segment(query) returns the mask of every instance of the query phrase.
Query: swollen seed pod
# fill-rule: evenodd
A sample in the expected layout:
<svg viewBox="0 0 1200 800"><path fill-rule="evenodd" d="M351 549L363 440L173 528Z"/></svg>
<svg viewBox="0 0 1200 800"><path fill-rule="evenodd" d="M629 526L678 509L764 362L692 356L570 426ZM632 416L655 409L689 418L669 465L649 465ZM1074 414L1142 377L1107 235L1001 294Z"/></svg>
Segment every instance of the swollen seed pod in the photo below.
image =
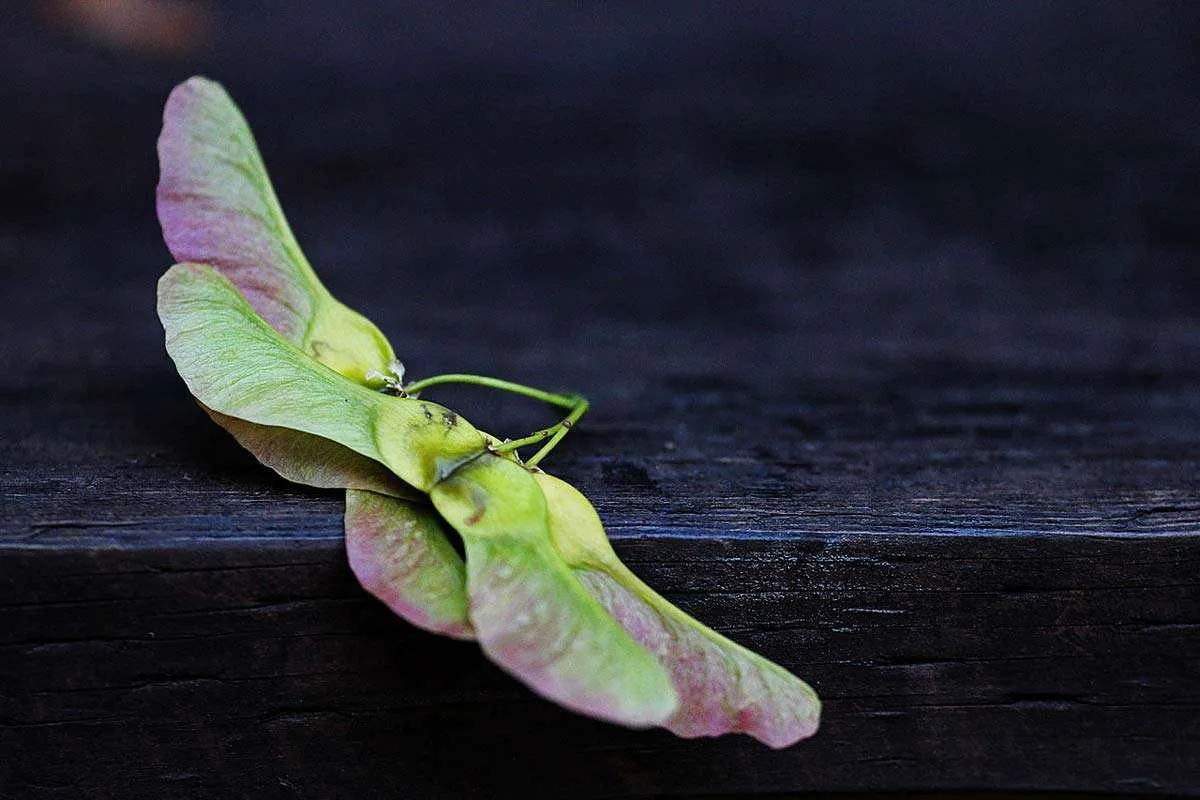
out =
<svg viewBox="0 0 1200 800"><path fill-rule="evenodd" d="M369 389L328 368L288 342L258 316L229 280L211 266L177 263L160 279L158 310L165 329L167 351L192 394L211 411L258 425L287 429L333 441L365 458L381 463L409 486L424 493L458 464L484 451L488 442L478 430L449 410L429 401L394 397Z"/></svg>
<svg viewBox="0 0 1200 800"><path fill-rule="evenodd" d="M438 511L461 536L466 550L467 582L471 619L480 645L493 660L543 696L583 713L636 728L662 723L676 710L678 698L662 665L642 647L586 592L551 543L545 498L532 474L519 464L489 453L464 465L434 487L430 495Z"/></svg>
<svg viewBox="0 0 1200 800"><path fill-rule="evenodd" d="M380 463L414 489L430 494L437 511L462 535L467 550L466 587L471 625L488 655L541 693L565 705L602 718L635 726L659 723L675 709L675 694L664 670L584 590L551 546L543 496L527 469L509 458L489 452L486 437L452 411L424 400L396 397L367 389L319 363L289 343L257 315L232 284L213 267L182 263L168 270L159 283L159 311L166 333L166 347L182 378L199 401L213 411L263 427L283 428L335 442L361 457ZM372 518L356 512L347 521L352 528L375 519L376 533L366 532L353 544L359 556L391 559L380 545L420 537L418 566L450 580L440 587L436 575L417 575L397 563L369 565L357 557L356 573L366 575L370 589L420 625L467 635L459 614L445 611L446 602L459 584L453 566L455 554L439 528L427 519L413 521L413 509L381 495ZM519 595L527 602L542 597L553 611L553 624L543 627L525 626L517 637L508 625L507 600ZM517 580L497 585L495 567L501 565ZM568 658L548 658L547 653L562 649Z"/></svg>
<svg viewBox="0 0 1200 800"><path fill-rule="evenodd" d="M811 687L776 664L739 645L696 621L648 587L620 561L607 539L598 515L584 496L564 481L542 472L533 476L546 498L550 533L554 546L584 586L635 639L665 665L681 701L677 710L663 726L684 737L711 736L732 732L747 733L773 747L783 747L814 734L819 724L820 702Z"/></svg>
<svg viewBox="0 0 1200 800"><path fill-rule="evenodd" d="M397 359L388 341L369 320L337 301L323 286L299 246L278 201L253 136L241 112L218 83L196 76L173 89L164 111L164 123L158 142L160 178L156 191L157 211L166 243L176 261L213 265L236 285L257 314L302 352L360 384L379 383L367 379L369 373L385 374Z"/></svg>

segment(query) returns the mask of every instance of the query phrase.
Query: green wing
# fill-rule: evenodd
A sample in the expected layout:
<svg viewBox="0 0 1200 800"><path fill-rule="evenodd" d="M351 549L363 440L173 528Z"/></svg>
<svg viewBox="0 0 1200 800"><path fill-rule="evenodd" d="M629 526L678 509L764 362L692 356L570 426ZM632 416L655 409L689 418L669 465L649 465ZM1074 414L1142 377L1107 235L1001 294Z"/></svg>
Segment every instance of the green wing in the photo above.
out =
<svg viewBox="0 0 1200 800"><path fill-rule="evenodd" d="M421 494L400 480L382 464L334 442L314 435L290 429L252 423L205 408L210 417L228 432L261 462L291 482L321 488L365 490L389 496L417 500L421 499Z"/></svg>
<svg viewBox="0 0 1200 800"><path fill-rule="evenodd" d="M564 706L595 717L634 727L662 724L675 710L678 698L663 667L644 649L587 593L550 544L545 499L527 469L510 460L487 453L466 464L432 489L431 498L444 519L459 532L465 544L470 617L478 639L487 656L536 692Z"/></svg>
<svg viewBox="0 0 1200 800"><path fill-rule="evenodd" d="M256 424L290 429L327 439L388 467L398 478L424 493L458 464L484 450L485 437L455 413L428 401L387 396L349 380L288 343L251 308L231 282L210 266L180 263L166 272L159 283L158 311L166 333L166 349L191 392L202 404L218 413Z"/></svg>
<svg viewBox="0 0 1200 800"><path fill-rule="evenodd" d="M318 279L299 246L280 207L249 126L235 104L217 83L194 77L174 90L167 104L159 146L161 176L157 194L159 217L168 246L179 261L204 262L223 274L253 308L287 343L357 383L375 386L396 361L391 346L374 325L333 298ZM305 415L284 401L258 409L257 422L241 417L246 405L226 396L222 412L205 405L210 416L262 462L287 479L316 487L347 487L347 543L352 565L366 586L414 624L459 636L469 636L462 562L441 531L432 511L379 496L411 497L416 493L380 462L386 449L395 460L417 467L415 480L421 481L428 465L402 457L403 442L392 441L372 447L362 434L369 412L343 426L324 424L319 428L331 438L291 427ZM183 274L164 281L161 299L171 309L199 302L197 287ZM184 336L177 349L181 360L196 360L204 350L197 336ZM199 395L219 397L220 378L194 371ZM397 558L417 552L425 554L414 563L427 577L397 571ZM415 427L386 413L382 429L396 433ZM445 596L426 591L435 577L450 579ZM163 317L168 331L180 327ZM425 403L421 411L441 411ZM224 298L236 309L234 297Z"/></svg>
<svg viewBox="0 0 1200 800"><path fill-rule="evenodd" d="M211 264L230 279L264 320L305 353L355 381L368 384L370 373L388 371L396 358L388 341L370 321L335 300L320 282L300 248L281 209L252 134L242 114L220 85L196 76L177 86L168 99L159 141L160 180L157 189L157 210L164 237L176 261Z"/></svg>
<svg viewBox="0 0 1200 800"><path fill-rule="evenodd" d="M735 732L746 733L773 747L785 747L816 732L821 708L816 694L806 683L775 664L706 627L661 597L632 573L617 557L605 535L600 519L586 498L570 485L543 472L533 476L547 500L549 529L554 545L589 593L607 609L641 645L656 654L668 671L680 699L678 710L663 724L673 732L684 737L712 736Z"/></svg>
<svg viewBox="0 0 1200 800"><path fill-rule="evenodd" d="M421 628L460 639L474 638L468 611L465 567L462 559L450 544L437 513L428 505L366 491L349 490L347 494L345 524L346 544L350 565L361 585L404 619Z"/></svg>

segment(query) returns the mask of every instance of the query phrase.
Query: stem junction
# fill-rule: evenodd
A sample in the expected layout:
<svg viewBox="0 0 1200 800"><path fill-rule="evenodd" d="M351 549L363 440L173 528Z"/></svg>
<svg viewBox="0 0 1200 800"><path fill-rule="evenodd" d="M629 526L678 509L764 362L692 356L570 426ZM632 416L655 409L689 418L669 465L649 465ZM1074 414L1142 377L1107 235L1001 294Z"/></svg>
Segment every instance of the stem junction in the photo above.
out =
<svg viewBox="0 0 1200 800"><path fill-rule="evenodd" d="M555 393L500 379L470 374L454 373L434 376L415 381L403 387L403 394L415 398L423 390L433 386L448 384L467 384L509 392L545 402L560 408L570 409L568 415L554 425L518 439L506 441L492 448L495 452L502 453L513 452L523 447L545 441L544 445L530 458L524 462L527 467L534 467L549 454L574 426L589 408L589 402L581 395Z"/></svg>

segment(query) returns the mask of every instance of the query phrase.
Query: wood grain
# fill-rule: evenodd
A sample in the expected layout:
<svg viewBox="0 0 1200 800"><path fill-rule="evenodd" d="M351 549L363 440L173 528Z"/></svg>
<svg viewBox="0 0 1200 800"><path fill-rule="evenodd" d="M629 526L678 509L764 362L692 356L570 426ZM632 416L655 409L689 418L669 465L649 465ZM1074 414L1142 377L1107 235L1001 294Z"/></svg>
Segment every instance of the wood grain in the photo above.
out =
<svg viewBox="0 0 1200 800"><path fill-rule="evenodd" d="M1099 51L1087 30L1034 92L1020 75L939 81L820 50L803 59L753 11L739 27L713 21L707 45L671 40L637 69L615 65L595 43L565 75L561 51L527 61L520 27L493 29L514 51L435 66L416 81L402 55L361 63L351 33L320 44L311 64L251 65L244 37L263 36L263 53L291 52L261 11L247 11L207 55L185 65L123 60L46 32L29 13L0 30L0 60L37 83L0 86L1 153L0 230L0 772L0 798L778 796L793 792L1027 790L1200 796L1200 241L1193 221L1200 149L1183 131L1200 107L1195 86L1170 80L1075 84L1069 67ZM414 376L468 370L588 394L594 408L546 465L593 498L622 557L647 581L694 615L806 677L826 700L825 726L815 739L778 753L736 738L692 742L593 723L538 700L466 645L407 628L357 587L345 563L339 495L289 486L252 461L192 403L163 353L152 285L170 261L153 222L154 138L169 85L196 70L223 80L248 111L302 245L334 291L386 330ZM449 389L434 396L489 430L516 436L553 418L553 411L481 392ZM1192 11L1141 19L1118 63L1187 37ZM291 10L278 30L311 30L310 12ZM370 27L348 11L347 31Z"/></svg>

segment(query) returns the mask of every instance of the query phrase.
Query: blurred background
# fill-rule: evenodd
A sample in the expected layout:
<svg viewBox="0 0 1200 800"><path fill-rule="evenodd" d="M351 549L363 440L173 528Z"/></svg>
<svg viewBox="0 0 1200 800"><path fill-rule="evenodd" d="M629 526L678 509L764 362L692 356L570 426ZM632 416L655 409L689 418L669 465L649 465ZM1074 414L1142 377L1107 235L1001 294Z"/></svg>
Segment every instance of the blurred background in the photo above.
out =
<svg viewBox="0 0 1200 800"><path fill-rule="evenodd" d="M0 353L26 375L105 371L116 359L158 375L165 368L152 309L152 283L170 262L154 222L155 149L162 105L172 85L198 72L222 82L244 108L300 241L331 289L381 323L415 375L461 369L540 379L631 399L644 386L709 380L756 387L782 397L817 380L876 380L904 372L980 375L1051 371L1084 375L1194 370L1200 345L1200 79L1200 7L1193 3L1046 2L696 3L415 3L378 0L341 4L208 0L48 0L4 3L0 28L0 279L6 298L41 309L38 325Z"/></svg>

